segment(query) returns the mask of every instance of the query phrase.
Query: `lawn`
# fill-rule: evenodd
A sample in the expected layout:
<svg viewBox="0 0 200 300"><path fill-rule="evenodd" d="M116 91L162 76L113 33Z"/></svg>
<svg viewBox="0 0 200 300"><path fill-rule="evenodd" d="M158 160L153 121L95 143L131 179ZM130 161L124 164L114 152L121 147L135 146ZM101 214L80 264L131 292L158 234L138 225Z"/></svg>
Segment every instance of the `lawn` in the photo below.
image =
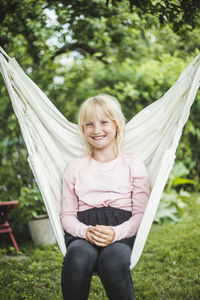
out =
<svg viewBox="0 0 200 300"><path fill-rule="evenodd" d="M191 201L189 208L183 215L178 223L167 223L159 225L155 224L153 225L144 250L140 260L136 267L132 270L136 295L136 300L162 300L166 299L175 300L200 300L200 204L200 195L196 195ZM62 264L62 256L57 246L45 247L37 247L30 243L20 245L20 253L16 254L13 248L8 246L0 249L0 300L61 300L60 279L60 275ZM89 300L102 300L107 299L106 295L98 277L94 276L92 280L90 295Z"/></svg>

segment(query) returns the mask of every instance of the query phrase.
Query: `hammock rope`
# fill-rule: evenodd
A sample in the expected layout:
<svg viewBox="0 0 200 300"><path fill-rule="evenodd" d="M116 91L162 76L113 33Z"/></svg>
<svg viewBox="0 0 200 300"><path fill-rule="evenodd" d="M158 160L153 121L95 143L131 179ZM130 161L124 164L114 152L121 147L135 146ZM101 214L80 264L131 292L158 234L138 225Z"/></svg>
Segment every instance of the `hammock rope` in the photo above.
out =
<svg viewBox="0 0 200 300"><path fill-rule="evenodd" d="M77 125L70 122L61 114L47 97L39 88L25 73L14 58L10 58L2 48L0 48L0 69L10 97L14 111L17 117L28 152L28 161L33 173L41 193L60 248L64 256L66 252L63 234L63 230L60 222L62 178L64 170L69 162L75 157L82 155L87 151L80 137ZM200 54L189 65L170 89L165 93L163 97L146 107L130 120L126 125L126 130L124 142L124 151L139 156L146 165L149 174L151 189L152 187L150 198L139 229L132 252L131 263L131 269L135 266L141 255L155 215L162 193L175 159L175 154L182 132L184 126L189 116L191 106L194 101L197 91L200 85Z"/></svg>

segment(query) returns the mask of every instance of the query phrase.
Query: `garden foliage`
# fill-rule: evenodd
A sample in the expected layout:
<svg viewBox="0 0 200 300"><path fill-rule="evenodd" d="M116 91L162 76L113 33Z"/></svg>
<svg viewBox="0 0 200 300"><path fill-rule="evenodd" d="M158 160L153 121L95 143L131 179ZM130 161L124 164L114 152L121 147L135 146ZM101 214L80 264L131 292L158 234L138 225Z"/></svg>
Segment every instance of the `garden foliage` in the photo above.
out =
<svg viewBox="0 0 200 300"><path fill-rule="evenodd" d="M74 1L55 1L41 1L26 0L20 1L11 0L8 4L3 0L4 6L0 13L1 21L1 44L10 56L15 56L22 67L25 71L47 95L60 111L72 122L76 122L77 110L83 100L90 96L100 93L108 93L114 96L120 101L127 120L131 118L143 108L161 97L175 81L183 70L199 51L200 45L198 28L193 29L187 24L181 24L182 31L178 34L173 31L169 22L161 22L157 14L152 14L135 6L132 12L129 8L129 1L122 1L113 6L110 0L108 5L102 0L81 2L77 6ZM1 201L17 199L24 199L24 191L33 190L35 182L27 163L27 152L2 78L0 78L0 160L1 164L0 173L1 180L0 185ZM161 204L168 215L175 219L185 203L187 202L188 192L200 189L199 178L200 156L200 95L198 94L192 110L177 152L177 163L182 162L183 166L187 171L187 176L178 171L174 179L182 177L192 180L190 183L183 181L177 185L169 181L164 200ZM157 221L163 219L158 214Z"/></svg>

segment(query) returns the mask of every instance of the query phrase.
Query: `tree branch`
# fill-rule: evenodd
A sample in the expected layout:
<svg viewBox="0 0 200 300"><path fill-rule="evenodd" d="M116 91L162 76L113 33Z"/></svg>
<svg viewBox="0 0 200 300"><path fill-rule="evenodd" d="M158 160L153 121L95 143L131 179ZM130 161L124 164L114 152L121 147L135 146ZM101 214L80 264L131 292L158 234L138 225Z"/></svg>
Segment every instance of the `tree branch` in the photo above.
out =
<svg viewBox="0 0 200 300"><path fill-rule="evenodd" d="M96 52L98 52L97 50L93 48L88 45L82 44L84 43L76 42L78 43L74 43L70 44L71 43L66 44L58 50L56 51L52 57L53 60L56 56L57 56L61 54L66 53L67 50L72 51L77 51L82 54L84 55L87 54L91 54L89 55L94 56ZM102 56L104 55L96 57L96 58L105 64L110 64L102 58L104 57Z"/></svg>

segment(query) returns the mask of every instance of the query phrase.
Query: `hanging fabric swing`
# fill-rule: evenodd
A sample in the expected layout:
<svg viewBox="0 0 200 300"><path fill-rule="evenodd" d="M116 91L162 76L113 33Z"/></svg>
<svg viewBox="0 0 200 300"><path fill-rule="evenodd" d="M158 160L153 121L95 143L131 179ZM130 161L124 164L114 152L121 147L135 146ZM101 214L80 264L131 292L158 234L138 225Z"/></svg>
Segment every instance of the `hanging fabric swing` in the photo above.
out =
<svg viewBox="0 0 200 300"><path fill-rule="evenodd" d="M84 154L86 151L85 147L79 135L78 126L70 122L62 115L45 95L23 71L14 58L10 58L1 47L0 49L0 69L6 84L11 101L19 122L24 140L28 150L28 161L40 190L60 248L64 256L66 249L63 234L63 230L60 222L61 200L61 189L63 172L67 165L73 158ZM163 97L147 107L140 112L126 124L126 131L124 143L125 152L132 153L138 155L145 164L149 174L151 189L151 195L136 238L132 253L131 262L131 269L135 266L139 259L143 249L149 232L165 185L174 162L176 149L178 145L182 132L183 127L189 116L190 109L200 84L200 56L199 54L189 66L188 66L175 83L166 93Z"/></svg>

